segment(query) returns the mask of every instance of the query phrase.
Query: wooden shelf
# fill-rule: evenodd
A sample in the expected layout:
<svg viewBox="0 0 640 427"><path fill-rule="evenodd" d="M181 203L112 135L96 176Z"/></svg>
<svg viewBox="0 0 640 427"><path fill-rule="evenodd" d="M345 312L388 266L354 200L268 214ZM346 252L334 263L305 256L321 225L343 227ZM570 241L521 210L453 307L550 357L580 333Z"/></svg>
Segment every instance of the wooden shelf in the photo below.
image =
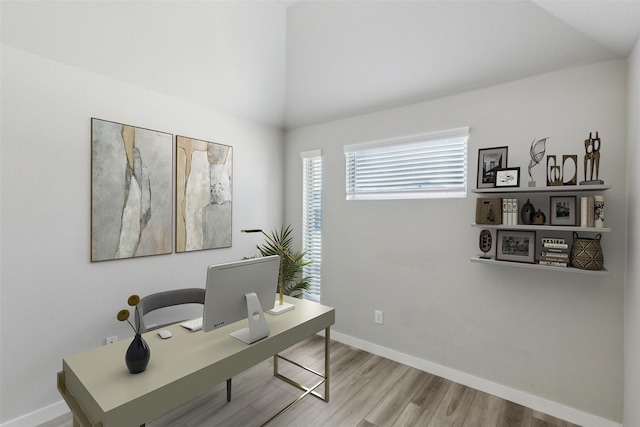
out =
<svg viewBox="0 0 640 427"><path fill-rule="evenodd" d="M542 192L551 193L558 193L562 192L566 193L585 192L604 191L610 189L612 185L572 185L570 186L556 186L534 187L517 187L495 188L488 188L472 189L472 193L498 193L502 194L509 193L544 193Z"/></svg>
<svg viewBox="0 0 640 427"><path fill-rule="evenodd" d="M605 276L609 275L609 271L603 268L602 270L585 270L572 267L559 267L536 264L521 263L517 262L501 261L491 258L487 259L477 256L470 259L471 262L483 263L484 264L498 265L507 267L511 267L554 271L592 275Z"/></svg>
<svg viewBox="0 0 640 427"><path fill-rule="evenodd" d="M606 233L612 230L609 228L582 227L576 226L561 226L539 225L504 225L482 224L478 224L472 223L471 226L473 227L491 229L517 230L536 231L546 231L573 232Z"/></svg>

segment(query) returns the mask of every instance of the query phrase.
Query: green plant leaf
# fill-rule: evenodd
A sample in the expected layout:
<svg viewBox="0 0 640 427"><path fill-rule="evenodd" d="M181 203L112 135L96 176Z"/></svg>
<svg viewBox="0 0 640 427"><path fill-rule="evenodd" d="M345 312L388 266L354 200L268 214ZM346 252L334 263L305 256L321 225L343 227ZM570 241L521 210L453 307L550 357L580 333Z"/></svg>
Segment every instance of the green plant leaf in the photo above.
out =
<svg viewBox="0 0 640 427"><path fill-rule="evenodd" d="M304 266L311 264L311 261L306 259L306 251L299 251L295 252L292 250L293 238L291 225L287 225L278 230L271 231L270 237L277 243L270 242L267 238L262 245L256 245L262 257L274 255L278 255L281 257L282 269L282 274L284 279L283 294L300 298L309 285L309 278L302 276ZM292 255L292 261L286 254Z"/></svg>

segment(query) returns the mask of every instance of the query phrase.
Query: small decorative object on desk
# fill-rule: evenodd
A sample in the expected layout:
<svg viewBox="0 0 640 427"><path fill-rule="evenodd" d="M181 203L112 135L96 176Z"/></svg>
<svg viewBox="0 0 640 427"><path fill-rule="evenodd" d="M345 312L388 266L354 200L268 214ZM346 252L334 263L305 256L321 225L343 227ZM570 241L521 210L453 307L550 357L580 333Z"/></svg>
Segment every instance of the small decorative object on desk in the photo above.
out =
<svg viewBox="0 0 640 427"><path fill-rule="evenodd" d="M530 162L528 168L530 179L528 186L531 187L536 187L536 183L533 179L531 171L532 168L540 163L544 156L546 148L545 145L548 138L543 138L537 141L533 140L530 150L531 161Z"/></svg>
<svg viewBox="0 0 640 427"><path fill-rule="evenodd" d="M136 335L127 350L125 357L125 361L130 373L135 374L143 372L146 368L150 359L150 349L140 333L138 325L137 329L129 320L130 313L128 309L122 309L117 314L117 319L120 321L127 321L134 331ZM134 307L140 302L140 296L133 294L128 299L128 305ZM139 321L135 324L140 325ZM137 311L135 315L139 315Z"/></svg>
<svg viewBox="0 0 640 427"><path fill-rule="evenodd" d="M598 131L597 130L595 138L592 137L592 133L589 134L589 138L584 141L585 148L584 165L584 181L580 182L580 185L600 185L605 184L603 180L598 179L599 172L600 154L601 140L600 140ZM587 172L589 172L589 176L587 176ZM595 173L595 180L594 177L594 171Z"/></svg>
<svg viewBox="0 0 640 427"><path fill-rule="evenodd" d="M570 256L571 258L571 266L576 268L588 270L602 270L604 266L604 257L600 241L601 239L601 234L597 234L594 239L588 238L580 238L577 233L573 232L573 243Z"/></svg>
<svg viewBox="0 0 640 427"><path fill-rule="evenodd" d="M484 229L480 232L479 241L479 247L483 254L480 258L487 259L492 258L486 254L491 250L492 246L492 236L489 230Z"/></svg>

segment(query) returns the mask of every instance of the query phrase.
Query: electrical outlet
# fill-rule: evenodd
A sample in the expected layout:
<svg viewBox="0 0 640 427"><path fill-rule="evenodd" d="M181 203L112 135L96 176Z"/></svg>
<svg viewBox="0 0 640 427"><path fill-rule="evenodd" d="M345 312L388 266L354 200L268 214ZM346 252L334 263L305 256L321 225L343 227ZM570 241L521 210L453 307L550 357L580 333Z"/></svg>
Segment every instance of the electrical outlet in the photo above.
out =
<svg viewBox="0 0 640 427"><path fill-rule="evenodd" d="M374 319L375 323L379 324L383 324L383 312L380 310L374 310Z"/></svg>
<svg viewBox="0 0 640 427"><path fill-rule="evenodd" d="M115 343L116 341L117 343L117 336L113 336L105 338L105 343L106 345Z"/></svg>

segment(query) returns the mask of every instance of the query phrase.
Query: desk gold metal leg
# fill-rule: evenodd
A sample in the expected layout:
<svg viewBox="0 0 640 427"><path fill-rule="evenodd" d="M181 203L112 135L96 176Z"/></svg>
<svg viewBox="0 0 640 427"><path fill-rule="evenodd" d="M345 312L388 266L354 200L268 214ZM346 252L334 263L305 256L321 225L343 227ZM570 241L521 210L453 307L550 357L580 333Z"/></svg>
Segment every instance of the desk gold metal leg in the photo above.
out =
<svg viewBox="0 0 640 427"><path fill-rule="evenodd" d="M330 363L330 327L325 328L325 373L323 374L302 365L278 354L274 355L274 376L304 391L304 393L277 413L263 424L262 427L266 426L301 400L308 395L312 395L326 402L329 402L329 385ZM279 358L309 372L321 378L320 381L311 387L307 387L279 373L278 368ZM324 395L314 391L324 383Z"/></svg>

